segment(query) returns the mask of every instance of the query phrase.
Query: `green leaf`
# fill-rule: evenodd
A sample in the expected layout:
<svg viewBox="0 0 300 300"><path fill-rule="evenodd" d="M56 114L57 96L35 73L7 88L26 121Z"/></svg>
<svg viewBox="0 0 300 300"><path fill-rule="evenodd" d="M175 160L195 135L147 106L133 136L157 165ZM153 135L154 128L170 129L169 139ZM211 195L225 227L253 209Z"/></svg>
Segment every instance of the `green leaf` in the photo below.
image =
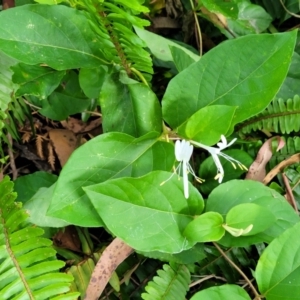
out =
<svg viewBox="0 0 300 300"><path fill-rule="evenodd" d="M91 68L103 63L104 56L101 52L101 43L97 38L90 26L86 14L75 9L61 5L50 6L46 5L35 4L33 5L26 5L3 11L0 16L0 27L4 29L0 33L0 49L8 55L24 63L32 65L43 63L55 69L60 70L73 69L81 67ZM10 20L18 20L16 23Z"/></svg>
<svg viewBox="0 0 300 300"><path fill-rule="evenodd" d="M248 0L243 0L238 2L238 18L233 20L232 18L227 20L228 27L236 36L240 36L255 33L260 33L267 29L272 21L272 17L265 11L263 7L259 5L253 4Z"/></svg>
<svg viewBox="0 0 300 300"><path fill-rule="evenodd" d="M253 227L249 233L245 234L247 236L254 235L260 232L264 231L272 225L276 221L275 217L269 209L253 203L246 203L233 206L229 211L226 216L226 224L231 227L239 229L244 229L248 227L252 223Z"/></svg>
<svg viewBox="0 0 300 300"><path fill-rule="evenodd" d="M251 35L232 40L227 41L214 48L202 57L201 60L191 65L172 79L169 84L162 101L163 112L163 116L167 123L173 128L178 127L201 108L214 104L233 106L238 107L233 120L234 125L256 114L265 108L273 98L281 85L287 73L295 44L296 32L294 31L289 33L269 35ZM237 59L239 57L244 59Z"/></svg>
<svg viewBox="0 0 300 300"><path fill-rule="evenodd" d="M46 117L53 120L60 121L65 119L69 116L78 113L82 112L88 108L91 104L90 99L76 98L70 95L66 95L65 93L58 91L54 91L48 98L41 101L42 109L39 110L39 112Z"/></svg>
<svg viewBox="0 0 300 300"><path fill-rule="evenodd" d="M228 18L233 18L233 19L237 18L238 14L238 8L237 4L232 1L228 2L224 2L223 0L201 0L202 3L210 12L222 14L224 16Z"/></svg>
<svg viewBox="0 0 300 300"><path fill-rule="evenodd" d="M27 65L20 62L18 65L11 67L14 72L12 79L14 83L18 84L20 86L16 92L16 96L29 95L33 95L42 99L44 99L47 97L57 88L66 72L64 71L57 71L52 69L48 67L34 66Z"/></svg>
<svg viewBox="0 0 300 300"><path fill-rule="evenodd" d="M259 260L256 268L255 275L261 294L269 300L294 299L298 299L300 294L300 255L299 257L300 245L299 237L300 231L300 223L298 223L287 230L273 241L264 251Z"/></svg>
<svg viewBox="0 0 300 300"><path fill-rule="evenodd" d="M95 98L95 99L99 98L100 91L104 81L107 70L106 68L101 66L101 67L96 68L92 69L87 69L81 68L79 72L79 80L80 86L88 98Z"/></svg>
<svg viewBox="0 0 300 300"><path fill-rule="evenodd" d="M34 195L24 204L24 208L28 212L29 216L28 221L38 226L55 228L60 227L64 227L70 225L69 223L58 218L52 217L47 215L47 211L49 207L53 194L56 185L54 184L48 188L44 187L37 189Z"/></svg>
<svg viewBox="0 0 300 300"><path fill-rule="evenodd" d="M105 224L109 231L126 242L130 246L140 251L157 251L169 253L177 253L190 248L196 243L193 241L187 241L182 234L184 229L188 223L192 221L194 215L200 214L204 207L204 202L198 191L189 182L190 196L186 200L184 196L182 182L173 177L164 184L161 184L171 177L169 172L158 171L154 171L142 177L136 178L119 178L83 188L87 194L95 209Z"/></svg>
<svg viewBox="0 0 300 300"><path fill-rule="evenodd" d="M183 49L177 46L175 46L169 45L170 49L174 63L179 73L185 69L195 62L196 61L198 61L198 59L195 60L195 56L194 53L190 52L187 52L185 48L183 51Z"/></svg>
<svg viewBox="0 0 300 300"><path fill-rule="evenodd" d="M0 108L2 111L6 111L8 107L8 105L12 100L11 95L13 91L18 89L18 85L13 83L12 81L12 77L13 73L10 67L16 64L17 62L13 59L5 54L1 51L0 52L0 104Z"/></svg>
<svg viewBox="0 0 300 300"><path fill-rule="evenodd" d="M276 96L277 98L281 98L285 99L292 98L296 95L300 95L300 75L298 71L300 68L300 56L298 53L294 52L289 70L287 76L280 89Z"/></svg>
<svg viewBox="0 0 300 300"><path fill-rule="evenodd" d="M209 194L213 189L220 185L219 184L215 177L217 173L217 169L212 157L210 156L201 163L199 169L199 176L205 180L199 187L201 192L205 194ZM224 183L230 180L239 178L242 174L247 171L238 167L235 169L229 161L222 157L219 157L224 170L224 177L222 182ZM225 154L235 159L240 162L245 166L249 168L253 161L253 159L247 152L237 149L232 149L228 150L221 151Z"/></svg>
<svg viewBox="0 0 300 300"><path fill-rule="evenodd" d="M216 241L220 240L225 233L225 230L222 225L224 221L222 215L216 212L207 212L197 217L191 222L188 225L184 231L184 235L189 241L196 242L207 242Z"/></svg>
<svg viewBox="0 0 300 300"><path fill-rule="evenodd" d="M214 144L219 141L222 134L225 135L229 129L236 109L236 107L227 106L223 105L213 105L211 106L205 107L199 110L189 118L180 126L177 129L177 133L181 136L201 143L209 146Z"/></svg>
<svg viewBox="0 0 300 300"><path fill-rule="evenodd" d="M18 177L14 182L15 187L15 191L16 191L18 195L17 200L23 203L25 203L37 192L39 188L44 187L49 187L57 180L57 176L46 172L39 171L28 175Z"/></svg>
<svg viewBox="0 0 300 300"><path fill-rule="evenodd" d="M80 88L78 75L73 71L69 71L65 77L63 78L64 86L61 86L54 91L48 98L41 101L39 101L37 105L42 105L42 109L38 112L51 119L56 120L64 120L70 115L82 112L87 109L91 106L91 99L87 99Z"/></svg>
<svg viewBox="0 0 300 300"><path fill-rule="evenodd" d="M60 3L64 1L62 0L35 0L35 2L42 4L55 5L59 4Z"/></svg>
<svg viewBox="0 0 300 300"><path fill-rule="evenodd" d="M175 160L174 151L174 146L169 143L159 141L157 133L150 133L140 138L135 139L134 137L121 133L107 133L94 138L75 150L62 170L57 182L57 186L54 192L48 214L55 217L65 220L70 223L82 226L102 226L103 222L95 211L91 203L81 188L105 181L109 179L128 176L136 177L144 175L154 170L171 170Z"/></svg>
<svg viewBox="0 0 300 300"><path fill-rule="evenodd" d="M101 89L100 98L100 104L103 117L103 128L105 132L116 131L123 132L138 137L151 131L161 132L162 128L162 116L160 104L154 92L144 84L131 80L122 73L112 71L114 73L108 73Z"/></svg>
<svg viewBox="0 0 300 300"><path fill-rule="evenodd" d="M287 202L286 199L275 191L265 186L259 182L248 180L233 180L220 185L212 191L207 200L206 211L211 211L220 213L224 218L230 210L237 205L245 203L253 203L266 208L275 216L276 220L274 224L263 232L257 234L253 236L247 236L233 237L227 233L225 235L219 242L220 244L231 247L232 246L243 247L262 242L270 243L271 241L296 223L300 221L299 217Z"/></svg>
<svg viewBox="0 0 300 300"><path fill-rule="evenodd" d="M170 40L146 30L136 27L134 27L137 34L147 45L153 55L157 58L165 62L172 62L173 60L172 52L170 47L174 48L173 47L181 49L184 52L195 62L199 60L200 60L200 56L196 54L184 47Z"/></svg>
<svg viewBox="0 0 300 300"><path fill-rule="evenodd" d="M173 254L160 252L159 251L145 252L137 252L145 256L151 258L156 259L167 262L172 262L180 264L192 264L198 262L199 262L205 258L206 256L204 249L204 244L202 244L198 243L191 248L182 252Z"/></svg>
<svg viewBox="0 0 300 300"><path fill-rule="evenodd" d="M236 285L231 285L227 284L221 286L211 287L201 291L195 294L190 300L201 300L205 299L214 300L249 300L251 299L244 289Z"/></svg>

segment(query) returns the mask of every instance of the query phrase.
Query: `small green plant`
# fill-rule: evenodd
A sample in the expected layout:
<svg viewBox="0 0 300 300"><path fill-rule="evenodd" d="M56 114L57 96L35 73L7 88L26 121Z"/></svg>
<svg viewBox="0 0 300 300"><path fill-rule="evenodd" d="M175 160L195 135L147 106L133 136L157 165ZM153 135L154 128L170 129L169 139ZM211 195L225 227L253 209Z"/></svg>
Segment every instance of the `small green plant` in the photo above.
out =
<svg viewBox="0 0 300 300"><path fill-rule="evenodd" d="M67 5L31 4L0 12L0 25L9 29L0 32L0 50L17 61L11 69L17 97L25 96L29 104L41 106L41 113L59 121L70 114L83 113L92 106L96 98L101 108L104 133L90 140L74 152L53 185L42 190L25 204L31 215L30 222L47 227L60 227L70 224L86 227L103 227L145 257L153 257L169 262L146 287L142 299L185 299L187 290L192 300L203 299L290 299L300 293L298 252L300 245L297 238L300 232L299 217L281 194L259 182L239 179L253 161L248 153L241 149L242 139L238 136L239 128L263 111L280 105L276 112L284 115L293 104L297 109L299 101L297 97L283 105L281 100L273 100L287 76L293 55L297 36L297 31L271 34L249 34L263 31L269 26L271 17L250 30L238 17L243 8L241 2L232 8L222 7L224 15L232 18L226 31L240 37L225 41L201 57L183 46L143 30L149 23L137 15L149 10L138 1L126 0L97 1L85 0L81 1L67 1ZM192 275L197 272L198 265L207 255L209 245L227 261L225 273L231 268L247 283L247 290L235 284L226 284L199 290L188 290ZM158 59L170 63L177 74L170 80L161 101L151 88L152 60L146 48ZM265 243L267 247L255 263L253 275L244 273L225 252L233 247L244 248ZM6 203L2 201L0 208L2 220L2 245L5 250L0 269L5 265L5 257L12 258L7 242L14 233L7 231ZM200 173L190 161L193 151L202 155L197 156ZM278 124L287 131L299 129L279 119ZM1 272L0 276L8 287L14 281ZM201 1L212 11L220 9L209 1ZM11 99L6 99L1 109L6 110ZM243 2L250 11L258 6ZM30 278L18 276L30 285ZM9 22L21 16L18 23ZM0 187L5 190L6 178ZM288 240L293 240L293 247L289 246ZM234 253L240 258L242 250ZM248 124L244 132L253 128ZM260 8L260 14L268 14ZM203 162L204 155L210 156Z"/></svg>

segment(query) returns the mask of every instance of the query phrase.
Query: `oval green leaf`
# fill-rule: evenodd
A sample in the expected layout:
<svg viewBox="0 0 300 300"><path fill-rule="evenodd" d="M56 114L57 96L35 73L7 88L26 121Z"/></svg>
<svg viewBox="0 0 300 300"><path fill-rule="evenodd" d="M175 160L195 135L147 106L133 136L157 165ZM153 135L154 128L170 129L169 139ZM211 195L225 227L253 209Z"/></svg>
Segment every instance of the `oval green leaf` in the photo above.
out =
<svg viewBox="0 0 300 300"><path fill-rule="evenodd" d="M234 125L256 114L265 108L274 97L281 85L287 74L294 48L296 36L296 31L292 31L287 33L270 35L271 34L249 35L224 42L213 49L206 54L197 62L191 65L176 76L170 82L162 101L163 112L163 116L166 121L172 128L176 128L186 121L190 117L200 109L209 105L216 104L234 106L238 107L233 120Z"/></svg>
<svg viewBox="0 0 300 300"><path fill-rule="evenodd" d="M258 205L254 203L246 203L237 205L230 209L226 216L226 224L231 227L239 229L244 229L251 225L252 223L253 227L250 232L243 235L247 236L254 235L260 232L264 231L272 225L276 220L275 216L272 213L268 208Z"/></svg>
<svg viewBox="0 0 300 300"><path fill-rule="evenodd" d="M8 55L24 63L33 65L37 64L44 63L53 68L58 70L73 69L81 67L92 68L103 63L105 58L101 52L101 43L97 38L90 26L89 21L84 12L62 5L49 6L47 5L34 4L32 5L24 5L3 11L0 16L0 26L3 30L0 31L0 49ZM12 20L19 20L13 23Z"/></svg>
<svg viewBox="0 0 300 300"><path fill-rule="evenodd" d="M117 131L126 133L136 137L142 136L150 131L162 132L162 114L160 104L154 92L150 88L143 84L129 78L121 72L113 70L106 74L100 93L100 101L101 111L103 115L103 128L105 132Z"/></svg>
<svg viewBox="0 0 300 300"><path fill-rule="evenodd" d="M272 189L265 186L262 183L250 180L233 180L220 185L212 191L207 200L206 211L211 211L220 213L224 218L232 208L240 204L247 203L253 203L263 207L270 211L275 216L276 220L269 228L262 232L252 236L246 236L234 237L227 233L225 235L219 242L221 244L230 247L234 246L243 247L262 242L270 243L271 241L296 223L300 221L300 218L288 203L284 197Z"/></svg>
<svg viewBox="0 0 300 300"><path fill-rule="evenodd" d="M184 232L184 236L190 241L195 242L206 242L217 241L221 239L225 232L224 228L222 227L223 221L223 216L216 212L208 212L201 215L188 224Z"/></svg>
<svg viewBox="0 0 300 300"><path fill-rule="evenodd" d="M103 134L91 140L75 150L62 170L58 179L56 188L49 208L48 215L62 219L70 223L82 226L102 226L103 223L85 194L82 188L83 187L106 181L109 179L128 176L136 177L141 176L155 170L171 170L175 160L174 153L174 146L170 143L160 142L157 133L150 133L140 138L135 139L134 137L121 133L110 133Z"/></svg>
<svg viewBox="0 0 300 300"><path fill-rule="evenodd" d="M213 300L249 300L251 299L244 289L236 285L232 285L226 284L228 285L225 285L213 287L208 288L195 294L190 300L202 300L206 299Z"/></svg>
<svg viewBox="0 0 300 300"><path fill-rule="evenodd" d="M273 240L271 244L265 249L258 262L255 273L260 293L269 300L298 299L300 294L300 241L299 237L300 233L300 223L298 223L284 232L284 233L277 238Z"/></svg>
<svg viewBox="0 0 300 300"><path fill-rule="evenodd" d="M95 209L109 230L132 247L140 251L159 251L169 253L177 253L190 248L196 243L193 241L188 241L182 234L188 223L192 221L193 217L201 213L204 206L204 202L198 191L189 182L190 190L190 197L185 199L183 191L183 186L181 181L174 177L162 185L170 176L170 172L156 171L139 178L121 178L107 181L96 185L85 187L84 190L87 194Z"/></svg>
<svg viewBox="0 0 300 300"><path fill-rule="evenodd" d="M209 146L214 144L219 141L222 134L226 135L230 127L236 108L236 107L227 106L223 105L215 105L211 106L205 107L199 110L189 118L180 126L177 129L178 134L185 138L193 140L204 144Z"/></svg>

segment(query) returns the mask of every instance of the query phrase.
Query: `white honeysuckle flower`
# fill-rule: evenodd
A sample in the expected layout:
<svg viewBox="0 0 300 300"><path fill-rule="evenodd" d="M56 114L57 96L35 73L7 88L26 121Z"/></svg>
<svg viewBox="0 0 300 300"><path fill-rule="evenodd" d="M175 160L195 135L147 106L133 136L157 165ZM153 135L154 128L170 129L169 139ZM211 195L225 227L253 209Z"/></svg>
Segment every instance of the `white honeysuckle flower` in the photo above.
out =
<svg viewBox="0 0 300 300"><path fill-rule="evenodd" d="M219 156L220 156L231 162L232 166L236 169L236 164L242 169L248 170L247 169L243 164L231 157L226 154L222 153L221 151L227 148L233 144L236 140L237 139L233 139L230 143L227 143L227 141L224 135L221 135L221 142L217 143L218 148L214 147L207 146L203 144L193 141L190 142L195 145L208 151L212 156L214 162L217 168L217 174L214 179L218 179L218 182L221 183L223 179L224 175L224 170L219 158Z"/></svg>
<svg viewBox="0 0 300 300"><path fill-rule="evenodd" d="M182 167L182 172L184 191L184 195L187 200L189 198L188 179L188 173L191 173L194 177L200 183L205 181L196 176L196 175L189 162L193 152L193 145L191 145L189 141L183 140L177 140L175 143L175 155L176 159L179 163L174 173L167 181L177 172L178 168L179 170L178 174L180 175L181 165ZM165 181L160 184L163 185L166 181Z"/></svg>

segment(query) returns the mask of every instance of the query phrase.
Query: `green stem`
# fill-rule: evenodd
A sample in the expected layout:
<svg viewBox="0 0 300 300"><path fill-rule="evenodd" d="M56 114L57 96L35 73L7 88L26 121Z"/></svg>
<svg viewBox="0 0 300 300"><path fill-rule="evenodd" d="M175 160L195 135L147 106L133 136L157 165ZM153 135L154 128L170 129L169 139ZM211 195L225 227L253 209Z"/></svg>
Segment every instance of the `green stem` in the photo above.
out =
<svg viewBox="0 0 300 300"><path fill-rule="evenodd" d="M271 23L268 28L269 32L272 33L278 33L278 31L276 27Z"/></svg>
<svg viewBox="0 0 300 300"><path fill-rule="evenodd" d="M132 67L130 68L133 73L137 75L144 84L149 87L149 86L146 80L142 74L141 72L136 69Z"/></svg>
<svg viewBox="0 0 300 300"><path fill-rule="evenodd" d="M252 283L243 271L233 262L219 246L217 243L213 242L213 244L221 254L224 258L226 260L236 269L245 280L246 281L253 292L255 296L255 300L259 300L263 298L259 295L259 294L255 288Z"/></svg>

